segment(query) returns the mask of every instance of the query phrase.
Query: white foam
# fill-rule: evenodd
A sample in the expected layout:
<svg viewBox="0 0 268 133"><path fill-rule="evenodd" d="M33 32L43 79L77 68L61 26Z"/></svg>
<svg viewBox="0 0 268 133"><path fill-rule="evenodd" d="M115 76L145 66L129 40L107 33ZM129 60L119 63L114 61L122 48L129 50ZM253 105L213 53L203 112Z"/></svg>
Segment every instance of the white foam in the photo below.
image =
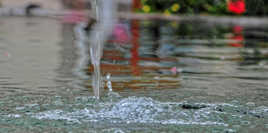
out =
<svg viewBox="0 0 268 133"><path fill-rule="evenodd" d="M175 107L178 105L167 105L166 103L162 103L154 100L150 98L143 98L132 97L126 98L118 102L111 104L106 104L100 109L89 108L85 108L80 110L76 110L72 112L68 112L61 110L55 110L38 113L31 116L38 119L63 120L77 123L90 122L97 122L120 123L127 123L125 124L134 123L153 124L176 125L213 125L228 126L228 124L223 123L217 114L216 111L212 110L212 107L204 108L196 111L190 110L184 110Z"/></svg>

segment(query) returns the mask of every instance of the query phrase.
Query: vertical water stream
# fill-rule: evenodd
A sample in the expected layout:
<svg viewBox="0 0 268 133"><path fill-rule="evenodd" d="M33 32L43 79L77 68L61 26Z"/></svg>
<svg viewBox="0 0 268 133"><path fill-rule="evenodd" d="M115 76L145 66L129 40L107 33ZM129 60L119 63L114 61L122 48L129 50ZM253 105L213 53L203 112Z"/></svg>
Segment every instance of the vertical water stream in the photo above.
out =
<svg viewBox="0 0 268 133"><path fill-rule="evenodd" d="M91 62L94 68L94 70L92 80L92 84L94 92L95 97L99 99L100 95L100 91L102 87L102 79L100 67L100 61L102 56L103 50L103 46L108 38L112 32L112 31L117 19L117 13L116 15L117 5L116 0L94 0L92 5L95 12L96 23L91 31L89 39L90 45Z"/></svg>

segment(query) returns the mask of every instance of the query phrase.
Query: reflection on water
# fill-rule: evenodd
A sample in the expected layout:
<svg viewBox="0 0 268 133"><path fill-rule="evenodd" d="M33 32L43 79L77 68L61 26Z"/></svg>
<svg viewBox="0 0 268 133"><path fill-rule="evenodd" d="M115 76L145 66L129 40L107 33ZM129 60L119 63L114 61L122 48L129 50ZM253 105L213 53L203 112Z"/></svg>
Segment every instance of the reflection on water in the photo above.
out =
<svg viewBox="0 0 268 133"><path fill-rule="evenodd" d="M61 36L60 29L61 28L57 21L52 20L40 19L12 18L1 18L1 23L0 34L1 38L0 45L0 53L1 51L0 60L1 63L0 68L0 73L1 83L0 88L1 93L0 97L4 97L8 94L16 93L34 93L45 94L49 92L55 92L54 88L57 87L57 83L52 79L58 74L54 72L58 65L59 60L58 53L60 47L56 44L61 41L60 36Z"/></svg>
<svg viewBox="0 0 268 133"><path fill-rule="evenodd" d="M81 31L82 25L63 24L55 20L38 18L27 19L23 18L6 18L0 20L0 119L0 131L6 132L8 128L28 131L28 125L39 125L44 127L44 131L52 130L58 131L55 126L67 131L84 131L90 129L102 132L131 131L194 131L203 130L204 132L239 131L267 130L268 82L268 27L245 27L237 25L213 25L199 22L198 24L191 22L149 21L122 21L119 27L124 29L117 30L104 47L104 52L101 66L105 89L103 98L99 101L91 97L93 93L91 82L93 69L90 64L88 42L84 41L86 35ZM122 34L128 34L123 37L124 41L119 41ZM32 128L37 132L42 130ZM114 92L107 92L112 88ZM8 126L2 126L3 122ZM154 129L157 124L158 129Z"/></svg>

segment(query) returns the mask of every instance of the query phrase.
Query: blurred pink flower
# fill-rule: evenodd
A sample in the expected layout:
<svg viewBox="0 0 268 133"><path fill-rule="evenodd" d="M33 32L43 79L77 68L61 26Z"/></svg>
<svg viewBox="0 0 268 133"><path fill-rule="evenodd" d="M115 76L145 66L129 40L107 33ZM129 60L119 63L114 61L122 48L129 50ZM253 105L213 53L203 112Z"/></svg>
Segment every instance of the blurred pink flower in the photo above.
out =
<svg viewBox="0 0 268 133"><path fill-rule="evenodd" d="M130 40L129 32L127 26L123 24L116 24L114 28L112 36L113 36L112 42L119 43L128 43Z"/></svg>
<svg viewBox="0 0 268 133"><path fill-rule="evenodd" d="M173 67L169 70L173 73L171 74L176 74L177 72L177 68L175 67Z"/></svg>

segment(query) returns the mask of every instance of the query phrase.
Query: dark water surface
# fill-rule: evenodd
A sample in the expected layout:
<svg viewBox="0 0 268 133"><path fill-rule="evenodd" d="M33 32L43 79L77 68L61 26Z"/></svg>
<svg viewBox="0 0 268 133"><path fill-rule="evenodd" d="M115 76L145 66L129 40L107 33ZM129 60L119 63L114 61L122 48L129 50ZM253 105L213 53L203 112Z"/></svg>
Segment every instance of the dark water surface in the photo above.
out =
<svg viewBox="0 0 268 133"><path fill-rule="evenodd" d="M215 25L199 22L144 21L129 21L122 24L125 29L118 29L126 32L130 39L123 43L114 37L105 45L102 63L102 71L104 80L101 100L96 100L93 96L93 91L91 87L91 78L92 68L88 59L88 46L85 34L80 30L79 25L64 24L56 20L40 18L25 18L8 17L0 19L0 132L114 132L118 133L125 132L208 132L218 133L249 132L263 133L268 132L268 27L248 27L237 25ZM112 87L113 93L107 90Z"/></svg>

